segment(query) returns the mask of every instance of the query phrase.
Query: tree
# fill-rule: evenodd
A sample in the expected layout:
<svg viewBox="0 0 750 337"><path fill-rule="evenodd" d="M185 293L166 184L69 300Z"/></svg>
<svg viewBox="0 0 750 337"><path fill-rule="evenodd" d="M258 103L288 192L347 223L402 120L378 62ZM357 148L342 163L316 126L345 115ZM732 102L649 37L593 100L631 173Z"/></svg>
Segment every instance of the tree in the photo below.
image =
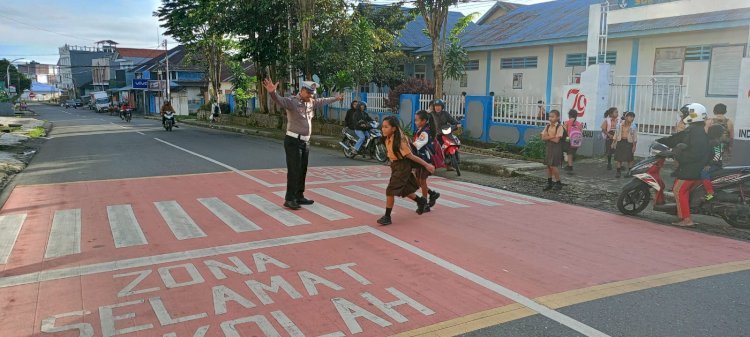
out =
<svg viewBox="0 0 750 337"><path fill-rule="evenodd" d="M469 24L479 13L472 13L472 14L462 17L452 29L448 38L449 44L445 53L444 64L444 79L460 80L463 75L465 75L465 65L468 61L468 54L465 49L461 45L459 36Z"/></svg>
<svg viewBox="0 0 750 337"><path fill-rule="evenodd" d="M402 51L396 41L400 33L408 23L414 19L414 13L402 9L403 2L398 2L387 6L373 6L369 4L359 6L357 14L365 17L372 23L373 31L374 43L372 47L374 50L374 62L375 66L370 80L380 86L386 86L394 88L403 82L406 78L403 69L403 65L413 62L412 58Z"/></svg>
<svg viewBox="0 0 750 337"><path fill-rule="evenodd" d="M431 40L433 59L433 63L435 94L436 99L442 98L444 78L443 73L444 40L447 34L443 32L447 19L450 6L455 5L460 1L456 0L415 0L414 4L417 11L424 19L427 29L427 33Z"/></svg>
<svg viewBox="0 0 750 337"><path fill-rule="evenodd" d="M202 63L206 67L210 89L209 93L211 101L218 100L221 81L221 71L225 56L231 44L226 28L226 24L232 1L228 0L162 0L162 5L153 15L159 17L162 27L166 29L165 33L186 46L187 50L198 55L192 59Z"/></svg>
<svg viewBox="0 0 750 337"><path fill-rule="evenodd" d="M27 78L19 72L16 66L11 65L9 69L10 77L10 83L6 83L6 86L16 86L16 94L20 94L27 89L31 89L31 80ZM7 81L7 75L6 70L8 69L9 61L8 59L2 59L0 62L0 81L5 82ZM3 87L0 91L3 91L7 88Z"/></svg>

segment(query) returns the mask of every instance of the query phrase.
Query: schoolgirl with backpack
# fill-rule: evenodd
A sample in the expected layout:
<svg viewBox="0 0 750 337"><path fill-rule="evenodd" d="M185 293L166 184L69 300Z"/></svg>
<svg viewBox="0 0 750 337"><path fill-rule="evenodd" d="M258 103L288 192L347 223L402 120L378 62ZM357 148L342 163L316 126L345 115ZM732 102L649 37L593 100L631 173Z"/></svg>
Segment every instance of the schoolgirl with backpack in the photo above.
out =
<svg viewBox="0 0 750 337"><path fill-rule="evenodd" d="M574 158L579 147L581 147L583 140L583 126L577 119L578 115L578 111L574 109L568 111L568 119L564 124L565 136L565 152L567 155L567 165L565 168L566 171L571 172L573 171L573 166Z"/></svg>

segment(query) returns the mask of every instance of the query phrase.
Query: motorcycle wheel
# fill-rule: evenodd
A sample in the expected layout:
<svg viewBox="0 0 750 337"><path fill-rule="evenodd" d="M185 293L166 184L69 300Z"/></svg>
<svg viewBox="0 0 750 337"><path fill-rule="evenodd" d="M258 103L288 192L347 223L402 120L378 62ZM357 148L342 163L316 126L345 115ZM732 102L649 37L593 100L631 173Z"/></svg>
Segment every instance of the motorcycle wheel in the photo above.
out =
<svg viewBox="0 0 750 337"><path fill-rule="evenodd" d="M744 229L750 229L750 216L746 216L742 217L736 214L732 216L724 215L722 215L722 217L727 223L733 227Z"/></svg>
<svg viewBox="0 0 750 337"><path fill-rule="evenodd" d="M343 152L346 158L354 158L355 156L352 150L351 149L353 145L354 144L349 144L349 148L342 148L343 150Z"/></svg>
<svg viewBox="0 0 750 337"><path fill-rule="evenodd" d="M651 198L650 187L638 180L634 180L634 181L626 185L621 192L617 200L617 207L620 212L627 215L636 215L645 209L650 202Z"/></svg>
<svg viewBox="0 0 750 337"><path fill-rule="evenodd" d="M382 144L377 144L375 150L375 158L377 161L382 163L387 161L388 157L387 156L387 151L384 144L380 143Z"/></svg>
<svg viewBox="0 0 750 337"><path fill-rule="evenodd" d="M461 176L460 168L460 164L459 153L457 152L456 151L452 157L452 161L451 161L454 168L456 170L457 176Z"/></svg>

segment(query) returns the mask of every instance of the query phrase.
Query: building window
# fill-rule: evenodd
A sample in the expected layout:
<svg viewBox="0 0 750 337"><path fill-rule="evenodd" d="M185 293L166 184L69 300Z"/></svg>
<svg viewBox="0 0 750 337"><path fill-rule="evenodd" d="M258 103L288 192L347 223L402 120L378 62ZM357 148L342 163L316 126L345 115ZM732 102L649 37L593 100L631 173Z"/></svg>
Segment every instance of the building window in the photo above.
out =
<svg viewBox="0 0 750 337"><path fill-rule="evenodd" d="M536 68L537 66L538 59L535 55L530 57L505 58L501 58L501 69L513 69L532 68Z"/></svg>
<svg viewBox="0 0 750 337"><path fill-rule="evenodd" d="M741 64L745 48L745 45L734 45L730 46L714 47L711 54L709 66L708 83L706 92L707 96L736 97L739 90Z"/></svg>
<svg viewBox="0 0 750 337"><path fill-rule="evenodd" d="M426 65L424 64L416 64L414 69L415 69L414 73L414 77L420 79L425 79L426 77Z"/></svg>
<svg viewBox="0 0 750 337"><path fill-rule="evenodd" d="M685 51L685 61L706 61L710 60L712 50L712 46L703 45L701 46L688 46Z"/></svg>
<svg viewBox="0 0 750 337"><path fill-rule="evenodd" d="M464 66L466 71L470 71L479 70L479 60L471 60L467 62L466 62Z"/></svg>
<svg viewBox="0 0 750 337"><path fill-rule="evenodd" d="M573 54L567 54L566 57L566 67L583 66L587 65L586 64L586 54L584 53L577 53Z"/></svg>
<svg viewBox="0 0 750 337"><path fill-rule="evenodd" d="M605 53L607 54L601 54L599 55L599 59L600 63L607 63L613 65L615 65L617 56L616 51L609 51ZM596 64L597 62L596 58L594 57L589 57L589 64Z"/></svg>
<svg viewBox="0 0 750 337"><path fill-rule="evenodd" d="M463 74L460 79L460 87L468 87L468 76L467 74Z"/></svg>

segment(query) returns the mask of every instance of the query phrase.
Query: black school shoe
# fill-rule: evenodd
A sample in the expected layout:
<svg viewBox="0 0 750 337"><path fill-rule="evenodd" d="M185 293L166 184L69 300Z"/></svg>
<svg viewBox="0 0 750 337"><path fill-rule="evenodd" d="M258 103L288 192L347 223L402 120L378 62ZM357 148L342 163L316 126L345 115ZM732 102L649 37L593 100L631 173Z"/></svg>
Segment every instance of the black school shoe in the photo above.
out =
<svg viewBox="0 0 750 337"><path fill-rule="evenodd" d="M293 210L297 210L301 208L301 206L294 200L287 200L289 201L284 201L286 202L282 205L285 207Z"/></svg>
<svg viewBox="0 0 750 337"><path fill-rule="evenodd" d="M296 199L297 204L302 205L310 205L314 204L314 201L306 198L305 197L301 197Z"/></svg>
<svg viewBox="0 0 750 337"><path fill-rule="evenodd" d="M437 200L440 196L440 193L439 193L435 191L430 191L429 194L429 200L428 204L430 208L435 206Z"/></svg>
<svg viewBox="0 0 750 337"><path fill-rule="evenodd" d="M377 220L377 223L381 225L388 225L392 224L391 219L391 217L387 215L384 215L384 216Z"/></svg>
<svg viewBox="0 0 750 337"><path fill-rule="evenodd" d="M425 198L421 197L417 197L415 200L417 204L417 211L416 209L417 214L421 215L422 214L425 212L425 208L427 205L427 201Z"/></svg>

